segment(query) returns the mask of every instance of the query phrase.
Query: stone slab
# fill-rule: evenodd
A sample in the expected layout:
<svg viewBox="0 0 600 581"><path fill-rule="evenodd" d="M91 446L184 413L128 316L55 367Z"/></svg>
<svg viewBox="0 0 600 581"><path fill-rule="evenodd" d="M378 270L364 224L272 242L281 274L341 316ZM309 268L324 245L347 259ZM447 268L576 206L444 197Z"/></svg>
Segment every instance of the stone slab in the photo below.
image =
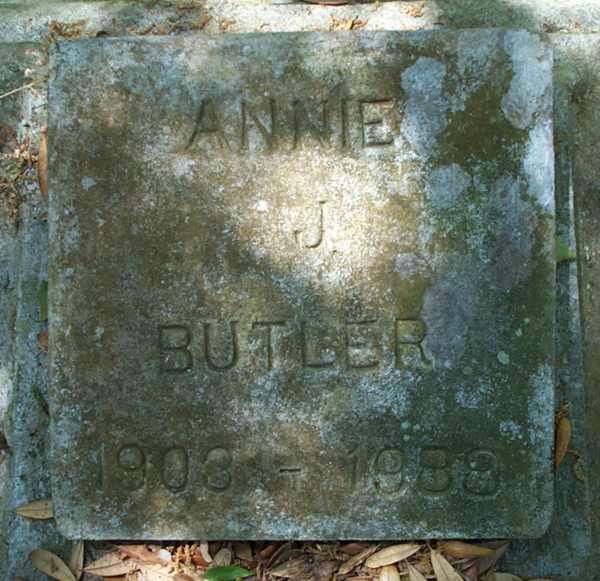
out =
<svg viewBox="0 0 600 581"><path fill-rule="evenodd" d="M50 325L53 492L58 524L67 536L91 538L311 538L531 537L544 533L552 511L553 358L555 265L550 52L538 37L525 32L478 30L463 32L251 35L200 38L94 40L59 44L53 52L49 99L51 265Z"/></svg>

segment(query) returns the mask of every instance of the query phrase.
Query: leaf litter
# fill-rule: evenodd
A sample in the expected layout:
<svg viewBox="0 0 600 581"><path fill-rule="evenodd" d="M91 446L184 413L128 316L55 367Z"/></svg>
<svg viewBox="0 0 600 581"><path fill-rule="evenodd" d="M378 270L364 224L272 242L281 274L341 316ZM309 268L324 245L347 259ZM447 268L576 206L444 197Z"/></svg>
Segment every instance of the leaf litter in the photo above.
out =
<svg viewBox="0 0 600 581"><path fill-rule="evenodd" d="M17 515L23 517L34 520L45 520L53 518L53 509L51 500L37 500L18 507L15 511Z"/></svg>
<svg viewBox="0 0 600 581"><path fill-rule="evenodd" d="M84 542L74 543L68 565L57 556L45 550L32 551L30 559L37 569L60 581L79 581L83 572L110 581L235 581L239 579L250 581L277 581L289 579L296 581L463 581L522 581L519 577L506 573L495 572L496 564L508 548L508 541L493 541L469 542L450 540L424 543L398 543L392 544L361 542L264 542L213 542L142 544L113 544L111 548L84 565Z"/></svg>

